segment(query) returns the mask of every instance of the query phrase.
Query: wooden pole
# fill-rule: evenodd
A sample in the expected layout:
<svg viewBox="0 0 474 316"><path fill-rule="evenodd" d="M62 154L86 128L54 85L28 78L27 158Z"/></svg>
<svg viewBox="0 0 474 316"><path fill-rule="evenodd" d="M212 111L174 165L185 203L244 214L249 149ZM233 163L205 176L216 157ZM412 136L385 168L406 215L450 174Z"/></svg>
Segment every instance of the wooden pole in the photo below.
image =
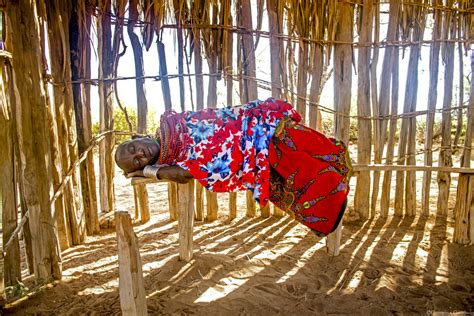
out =
<svg viewBox="0 0 474 316"><path fill-rule="evenodd" d="M461 174L458 181L457 195L455 207L455 223L453 239L454 242L462 244L474 244L474 175ZM467 115L467 125L464 143L464 147L461 159L461 167L469 168L471 161L471 147L473 142L474 130L474 80L471 79L470 86L469 108ZM474 73L474 49L471 52L471 73Z"/></svg>
<svg viewBox="0 0 474 316"><path fill-rule="evenodd" d="M91 75L91 67L90 63L91 53L90 43L89 39L92 21L90 12L87 11L85 0L82 0L74 2L69 25L70 56L71 64L71 78L73 82L81 78L90 79ZM89 147L92 136L91 107L90 109L90 83L85 82L72 84L72 91L76 122L78 149L79 156ZM86 228L89 235L95 234L100 231L98 213L96 182L93 158L93 153L91 150L88 154L85 162L80 165L80 173L82 194L86 223Z"/></svg>
<svg viewBox="0 0 474 316"><path fill-rule="evenodd" d="M187 183L183 184L178 184L178 194L180 198L178 203L179 207L179 218L178 222L179 238L179 252L180 260L188 262L193 258L193 236L194 214L194 184L192 180Z"/></svg>
<svg viewBox="0 0 474 316"><path fill-rule="evenodd" d="M72 163L78 159L77 145L76 122L75 122L72 90L72 86L66 82L71 76L71 68L66 65L71 65L69 42L69 34L68 29L71 9L66 2L59 2L48 0L46 3L46 11L48 31L49 46L51 57L51 73L54 79L58 82L63 82L66 84L60 86L58 85L53 85L55 115L54 119L57 124L59 150L62 170L60 179L64 179L67 174L72 167ZM81 184L79 180L79 169L76 167L71 179L68 183L65 193L64 206L68 213L71 230L72 243L76 245L82 243L85 238L86 230L86 223L82 197ZM57 210L57 212L62 212L62 210Z"/></svg>
<svg viewBox="0 0 474 316"><path fill-rule="evenodd" d="M147 113L148 105L145 92L145 79L138 79L144 77L143 54L139 38L134 32L135 24L139 17L138 10L138 0L130 0L129 5L129 20L127 24L127 30L132 46L134 56L135 68L135 74L137 78L135 81L137 102L138 123L137 125L138 133L143 134L147 134ZM150 219L150 214L148 196L146 186L138 185L134 187L134 193L136 197L140 215L140 219L142 223L148 222Z"/></svg>
<svg viewBox="0 0 474 316"><path fill-rule="evenodd" d="M144 284L141 259L139 250L138 239L134 232L130 215L126 212L115 212L115 218L117 238L118 250L119 279L120 304L123 315L147 315L147 311L146 294Z"/></svg>
<svg viewBox="0 0 474 316"><path fill-rule="evenodd" d="M227 50L224 52L227 54L226 59L227 63L225 69L227 74L226 79L226 83L227 91L226 95L227 99L227 105L233 105L233 42L233 31L227 31L225 35L226 41L227 41L226 46ZM237 214L237 192L229 192L229 220L236 218ZM232 17L230 13L227 16L227 24L232 26Z"/></svg>
<svg viewBox="0 0 474 316"><path fill-rule="evenodd" d="M273 97L280 99L282 95L282 84L281 80L282 74L282 67L281 58L282 44L281 39L275 35L282 33L282 15L279 11L277 0L267 0L268 19L269 23L270 41L270 54L271 72L272 94ZM274 215L278 217L283 217L285 213L281 209L274 205L273 210ZM311 107L310 112L311 114Z"/></svg>
<svg viewBox="0 0 474 316"><path fill-rule="evenodd" d="M202 185L197 181L195 181L195 219L198 221L203 221L204 219L204 202L203 195L204 189Z"/></svg>
<svg viewBox="0 0 474 316"><path fill-rule="evenodd" d="M244 98L240 100L243 103L257 99L258 97L256 77L255 57L253 37L251 33L241 35L242 45L242 52L241 56L244 74L247 77L243 79L244 89ZM240 0L240 7L239 22L241 27L248 30L252 30L252 16L250 0ZM247 209L246 213L248 217L254 217L256 213L256 206L251 192L247 191L246 197L247 201Z"/></svg>
<svg viewBox="0 0 474 316"><path fill-rule="evenodd" d="M334 86L335 90L340 92L334 94L334 102L336 114L335 117L335 137L348 144L349 138L349 130L350 124L348 116L350 111L352 74L352 49L350 45L344 44L337 44L334 48L334 65L341 65L335 68L334 73ZM352 40L353 10L352 4L345 2L338 2L337 6L339 10L339 22L336 31L336 40L344 42L349 42ZM342 220L335 232L327 236L327 241L326 243L328 254L336 257L339 253L340 241L342 233Z"/></svg>
<svg viewBox="0 0 474 316"><path fill-rule="evenodd" d="M371 157L372 129L372 121L363 117L371 117L370 86L370 47L360 47L358 53L358 67L357 111L358 119L358 129L359 133L357 147L357 159L359 164L366 164L370 163ZM366 219L370 217L369 209L370 187L370 172L361 172L357 178L354 201L354 207L362 219ZM365 0L362 9L362 16L359 34L361 42L370 42L372 39L372 28L373 24L372 18L373 14L372 9L372 0ZM391 76L382 76L382 78L387 77Z"/></svg>
<svg viewBox="0 0 474 316"><path fill-rule="evenodd" d="M207 60L210 74L209 79L208 85L207 104L207 108L215 108L217 105L217 83L218 61L219 47L222 43L219 41L218 34L219 34L217 30L213 30L208 32L208 38L209 42L206 48ZM206 190L206 202L207 212L206 221L213 221L217 219L218 214L218 210L217 193ZM213 24L217 23L218 15L218 11L217 7L213 4Z"/></svg>
<svg viewBox="0 0 474 316"><path fill-rule="evenodd" d="M386 104L381 105L378 100L377 73L377 68L379 56L379 48L377 45L372 48L372 59L370 65L370 71L371 99L373 114L376 117L383 116L378 120L374 122L373 130L374 152L374 163L381 163L382 159L384 144L385 146L386 128L387 122L384 117L388 112L388 105ZM372 192L370 210L370 216L374 218L376 211L376 207L378 199L380 182L380 172L376 171L373 173ZM372 40L374 42L379 42L380 28L380 8L378 2L374 1L373 6L373 20L374 36Z"/></svg>
<svg viewBox="0 0 474 316"><path fill-rule="evenodd" d="M197 28L193 30L194 58L194 64L196 76L195 75L196 97L196 110L202 110L204 107L204 85L202 71L203 64L202 59L201 36L201 30ZM195 181L195 200L196 220L200 221L204 220L204 189L202 185L197 181ZM195 1L193 4L192 10L195 14L199 14L194 6L201 4Z"/></svg>
<svg viewBox="0 0 474 316"><path fill-rule="evenodd" d="M159 72L162 79L161 83L163 98L165 105L165 110L172 110L172 104L170 88L167 69L166 56L165 51L165 47L162 41L158 40L157 42L157 46L159 61L160 68ZM170 218L172 220L176 220L177 218L178 201L177 184L173 182L168 182L168 195Z"/></svg>
<svg viewBox="0 0 474 316"><path fill-rule="evenodd" d="M178 192L177 183L173 182L169 181L171 182L168 182L168 196L169 206L170 220L174 221L178 219L178 207L179 209L178 203L179 201L178 196Z"/></svg>
<svg viewBox="0 0 474 316"><path fill-rule="evenodd" d="M12 116L12 124L14 152L15 158L14 172L16 176L15 179L16 183L15 184L19 197L19 201L22 219L23 219L28 211L26 200L26 195L24 191L24 179L21 175L21 160L18 135L16 106L17 102L17 91L13 77L12 66L10 62L2 61L6 63L0 72L2 76L2 82L5 82L8 89L8 93L3 94L9 98L6 99L9 103ZM29 223L29 216L25 222L22 229L22 233L24 244L26 261L29 274L34 274L34 265L32 241ZM5 78L11 78L7 82Z"/></svg>
<svg viewBox="0 0 474 316"><path fill-rule="evenodd" d="M430 47L430 74L428 96L428 113L426 119L426 124L424 146L425 151L424 160L424 166L431 166L433 161L433 154L432 150L433 144L433 131L435 116L435 112L437 99L439 64L439 55L441 43L436 40L441 38L442 18L442 11L436 8L435 8L433 13L434 17L434 22L432 39L435 40ZM432 175L431 172L425 172L423 176L422 197L422 216L428 216L430 211L430 192ZM443 4L441 0L435 0L434 5L438 7Z"/></svg>
<svg viewBox="0 0 474 316"><path fill-rule="evenodd" d="M6 12L8 12L7 21L10 49L13 57L12 62L12 79L16 83L15 90L15 108L19 147L21 154L21 176L28 180L23 183L26 202L29 210L30 230L31 228L35 276L37 280L61 279L61 259L56 232L51 210L50 195L53 189L51 179L50 154L49 149L50 141L47 124L47 104L44 85L45 79L42 74L43 54L39 40L39 25L37 20L35 2L21 0L13 2L7 2Z"/></svg>
<svg viewBox="0 0 474 316"><path fill-rule="evenodd" d="M99 72L99 78L105 79L113 77L113 70L114 56L112 56L112 45L111 40L112 36L111 27L111 0L99 0L99 7L102 9L98 11L97 26L98 38ZM114 188L113 181L115 164L112 156L114 144L114 138L113 133L108 133L100 144L99 149L100 177L99 179L101 212L106 213L114 211ZM114 124L113 115L114 102L113 97L113 86L112 82L100 80L99 85L100 121L100 131L103 132L113 129Z"/></svg>
<svg viewBox="0 0 474 316"><path fill-rule="evenodd" d="M391 71L391 87L391 113L386 159L386 164L392 164L394 156L395 138L397 127L397 120L396 116L398 112L399 72L399 51L398 48L394 50L393 55ZM392 176L392 170L387 170L384 174L381 198L381 217L387 217L389 208Z"/></svg>
<svg viewBox="0 0 474 316"><path fill-rule="evenodd" d="M0 148L0 172L2 179L0 182L0 211L2 218L2 231L3 249L5 248L5 244L9 241L18 223L17 197L15 167L14 141L13 118L10 103L4 96L6 95L4 87L5 79L4 69L6 60L0 58L1 69L0 88L0 139L4 140ZM21 281L20 254L20 250L18 237L16 236L10 245L3 259L2 270L2 278L0 281L0 285L14 286ZM3 292L3 287L0 291L0 305Z"/></svg>
<svg viewBox="0 0 474 316"><path fill-rule="evenodd" d="M402 216L405 210L407 215L414 215L416 206L415 177L415 173L411 171L407 171L406 183L404 172L397 172L396 181L395 206L395 215ZM403 117L401 126L398 153L398 158L397 162L399 165L408 164L415 164L414 158L414 146L415 138L416 118ZM420 52L420 45L414 45L410 47L410 54L408 67L411 71L408 73L405 87L404 108L404 113L410 112L416 107L416 103L418 84L418 64ZM421 40L423 36L424 23L414 23L413 36L413 40Z"/></svg>
<svg viewBox="0 0 474 316"><path fill-rule="evenodd" d="M443 45L443 54L445 62L444 82L443 105L443 109L441 127L441 134L442 138L441 143L441 147L439 155L439 166L452 166L452 151L451 147L452 143L451 136L451 107L454 73L454 43L450 42ZM448 207L449 193L451 181L451 177L449 173L440 172L437 177L439 192L437 202L437 214L442 215L447 215L448 211ZM446 37L453 39L456 35L456 23L453 12L445 12L446 31L449 32ZM448 5L453 3L448 1Z"/></svg>

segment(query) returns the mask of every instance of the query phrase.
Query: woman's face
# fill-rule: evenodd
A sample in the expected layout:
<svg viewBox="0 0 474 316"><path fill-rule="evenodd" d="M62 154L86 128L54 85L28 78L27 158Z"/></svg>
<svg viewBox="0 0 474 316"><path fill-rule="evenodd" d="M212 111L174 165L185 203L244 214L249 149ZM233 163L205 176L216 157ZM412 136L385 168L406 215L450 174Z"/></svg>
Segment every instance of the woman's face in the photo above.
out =
<svg viewBox="0 0 474 316"><path fill-rule="evenodd" d="M116 150L115 159L118 166L127 173L142 169L147 165L154 164L158 159L160 152L159 143L154 139L145 137L143 138L139 138L127 141L119 145Z"/></svg>

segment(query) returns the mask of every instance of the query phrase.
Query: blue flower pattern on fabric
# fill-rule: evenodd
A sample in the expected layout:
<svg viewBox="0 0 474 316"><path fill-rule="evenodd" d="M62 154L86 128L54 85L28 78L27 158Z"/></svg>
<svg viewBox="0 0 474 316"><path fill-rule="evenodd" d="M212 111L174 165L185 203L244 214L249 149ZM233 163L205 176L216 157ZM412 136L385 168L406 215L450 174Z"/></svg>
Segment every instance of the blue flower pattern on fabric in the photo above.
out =
<svg viewBox="0 0 474 316"><path fill-rule="evenodd" d="M194 138L194 141L198 143L199 142L208 138L214 135L215 125L216 124L209 124L205 121L201 121L196 124L187 124L187 125L191 130L190 136Z"/></svg>
<svg viewBox="0 0 474 316"><path fill-rule="evenodd" d="M209 176L213 174L219 174L222 179L226 178L229 174L230 170L229 165L229 161L228 156L226 153L225 155L219 158L214 159L214 160L207 163L206 166L205 171L207 171Z"/></svg>

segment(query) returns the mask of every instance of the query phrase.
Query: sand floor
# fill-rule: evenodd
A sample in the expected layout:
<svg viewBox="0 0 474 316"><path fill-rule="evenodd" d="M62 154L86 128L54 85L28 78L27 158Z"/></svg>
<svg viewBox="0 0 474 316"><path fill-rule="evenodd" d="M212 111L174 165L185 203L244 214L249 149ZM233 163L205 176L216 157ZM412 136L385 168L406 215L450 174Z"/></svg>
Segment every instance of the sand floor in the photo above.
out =
<svg viewBox="0 0 474 316"><path fill-rule="evenodd" d="M474 311L474 246L465 247L451 243L454 222L433 215L429 218L393 217L386 219L378 218L365 222L346 223L343 230L340 255L332 258L326 254L325 239L316 236L287 216L283 218L245 218L244 195L239 193L239 217L229 223L225 210L228 196L221 194L219 220L211 223L196 222L194 232L194 258L189 264L178 260L177 222L170 222L167 212L166 184L149 185L150 203L153 207L152 220L145 224L135 224L134 228L140 243L149 314L172 315L196 314L201 315L303 315L318 314L382 315L395 313L412 314L416 313ZM109 229L98 236L88 237L86 243L63 252L64 280L36 289L30 277L24 282L32 291L26 297L9 305L4 314L32 315L67 314L120 315L116 238L114 229ZM133 200L128 180L118 176L116 183L117 208L127 209L133 212Z"/></svg>
<svg viewBox="0 0 474 316"><path fill-rule="evenodd" d="M219 194L219 219L213 223L196 222L194 230L194 259L188 263L178 261L178 245L177 222L169 221L166 184L147 185L153 218L146 224L135 224L134 229L139 239L149 313L163 315L315 315L347 314L351 315L428 314L435 312L474 312L474 246L462 246L452 243L453 225L453 213L457 175L453 173L448 218L436 216L437 182L434 173L431 184L430 217L404 217L375 218L367 222L352 221L358 217L351 209L356 179L352 178L349 206L343 230L340 255L332 258L325 253L325 238L318 238L306 228L289 217L245 218L245 197L243 193L238 194L238 218L228 221L228 194ZM35 287L32 277L25 277L25 284L29 289L27 296L8 305L2 314L35 315L117 315L121 314L118 287L117 247L115 229L107 229L98 236L87 237L85 244L63 251L63 280L41 287ZM117 172L115 183L116 210L134 212L132 189L128 180ZM422 173L417 173L417 204L420 211ZM351 146L351 158L356 159L355 147ZM422 164L422 156L417 156L418 164ZM393 173L392 188L396 182Z"/></svg>

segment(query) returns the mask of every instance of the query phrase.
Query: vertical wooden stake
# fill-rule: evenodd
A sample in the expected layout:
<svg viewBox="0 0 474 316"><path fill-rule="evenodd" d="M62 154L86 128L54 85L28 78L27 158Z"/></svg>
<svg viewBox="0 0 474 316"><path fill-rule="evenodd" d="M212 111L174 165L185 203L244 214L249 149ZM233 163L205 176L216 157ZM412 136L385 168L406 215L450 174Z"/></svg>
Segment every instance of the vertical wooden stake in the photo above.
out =
<svg viewBox="0 0 474 316"><path fill-rule="evenodd" d="M207 212L207 221L213 221L217 219L218 215L217 193L206 190L206 194Z"/></svg>
<svg viewBox="0 0 474 316"><path fill-rule="evenodd" d="M195 219L198 221L203 221L204 219L204 200L203 196L204 188L198 181L195 181Z"/></svg>
<svg viewBox="0 0 474 316"><path fill-rule="evenodd" d="M143 277L141 261L137 236L134 232L130 216L127 212L115 212L116 229L118 244L119 281L120 300L122 315L147 315L147 311L146 296Z"/></svg>
<svg viewBox="0 0 474 316"><path fill-rule="evenodd" d="M232 220L236 218L237 214L237 194L236 192L233 192L229 193L229 219Z"/></svg>
<svg viewBox="0 0 474 316"><path fill-rule="evenodd" d="M134 193L136 201L136 208L138 205L139 214L141 223L145 223L149 221L151 216L150 215L148 197L148 193L145 185L136 185L134 188Z"/></svg>
<svg viewBox="0 0 474 316"><path fill-rule="evenodd" d="M170 219L173 221L178 219L178 194L177 183L169 181L168 186L168 195L169 207Z"/></svg>
<svg viewBox="0 0 474 316"><path fill-rule="evenodd" d="M194 181L190 181L185 184L178 184L178 191L179 199L178 203L179 207L179 217L178 221L179 237L179 252L180 260L188 262L192 259L193 255L193 236L194 214Z"/></svg>
<svg viewBox="0 0 474 316"><path fill-rule="evenodd" d="M350 123L349 118L351 99L352 67L352 49L350 45L344 44L338 44L334 46L334 64L338 65L334 71L334 86L336 90L341 92L334 95L334 103L336 112L335 119L335 129L334 131L335 137L348 144L349 138L349 131ZM351 42L352 38L353 10L352 4L340 2L337 2L340 12L340 18L336 32L336 41ZM342 224L342 220L336 231L327 236L327 246L328 254L332 256L337 256L339 252Z"/></svg>
<svg viewBox="0 0 474 316"><path fill-rule="evenodd" d="M248 191L246 193L246 201L247 205L246 216L249 217L255 217L256 212L255 203L255 199L254 201L252 192Z"/></svg>
<svg viewBox="0 0 474 316"><path fill-rule="evenodd" d="M281 209L275 205L273 207L273 215L277 217L283 217L285 214L285 212Z"/></svg>
<svg viewBox="0 0 474 316"><path fill-rule="evenodd" d="M270 206L268 203L265 207L261 208L261 215L263 218L267 218L271 216L271 213Z"/></svg>

